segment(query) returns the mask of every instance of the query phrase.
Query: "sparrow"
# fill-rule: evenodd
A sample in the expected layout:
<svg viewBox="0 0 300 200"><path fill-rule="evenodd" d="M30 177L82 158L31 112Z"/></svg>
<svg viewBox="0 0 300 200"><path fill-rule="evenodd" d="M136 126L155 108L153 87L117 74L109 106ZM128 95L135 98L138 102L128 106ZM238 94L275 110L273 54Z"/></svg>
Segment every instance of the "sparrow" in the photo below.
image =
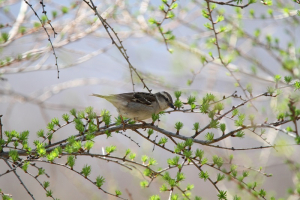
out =
<svg viewBox="0 0 300 200"><path fill-rule="evenodd" d="M162 111L170 107L174 108L173 102L172 98L170 94L164 91L158 92L154 94L150 93L140 92L126 93L107 95L92 94L92 96L100 97L105 99L111 103L116 107L118 112L121 118L123 122L122 116L128 118L132 119L136 121L141 121L152 117L152 114L157 114Z"/></svg>

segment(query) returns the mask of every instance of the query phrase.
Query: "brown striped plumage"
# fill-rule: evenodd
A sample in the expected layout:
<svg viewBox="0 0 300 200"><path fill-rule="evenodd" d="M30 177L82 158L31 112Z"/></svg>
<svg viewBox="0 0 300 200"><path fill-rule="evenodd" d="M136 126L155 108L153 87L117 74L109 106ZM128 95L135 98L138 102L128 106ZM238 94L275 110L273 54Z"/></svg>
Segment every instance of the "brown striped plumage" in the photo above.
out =
<svg viewBox="0 0 300 200"><path fill-rule="evenodd" d="M105 99L114 105L117 109L120 115L135 120L143 120L151 118L152 114L157 114L162 111L170 107L174 108L171 95L164 91L153 94L151 93L138 92L132 93L126 93L110 95L107 96L95 94L91 95Z"/></svg>

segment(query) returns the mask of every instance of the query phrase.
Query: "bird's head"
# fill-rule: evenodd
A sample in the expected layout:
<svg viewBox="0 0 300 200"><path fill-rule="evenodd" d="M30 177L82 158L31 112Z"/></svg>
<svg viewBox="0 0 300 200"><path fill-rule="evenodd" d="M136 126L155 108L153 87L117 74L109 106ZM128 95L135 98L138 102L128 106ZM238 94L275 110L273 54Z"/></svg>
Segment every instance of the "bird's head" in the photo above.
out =
<svg viewBox="0 0 300 200"><path fill-rule="evenodd" d="M172 98L170 94L164 91L160 92L159 92L155 94L157 98L160 108L163 110L167 109L169 107L174 108L173 102Z"/></svg>

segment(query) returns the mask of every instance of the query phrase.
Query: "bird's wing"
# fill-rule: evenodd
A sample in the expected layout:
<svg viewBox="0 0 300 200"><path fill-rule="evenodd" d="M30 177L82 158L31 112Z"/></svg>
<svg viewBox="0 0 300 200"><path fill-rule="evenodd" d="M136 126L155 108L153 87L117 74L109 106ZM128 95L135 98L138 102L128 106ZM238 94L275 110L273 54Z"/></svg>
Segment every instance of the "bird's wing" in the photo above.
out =
<svg viewBox="0 0 300 200"><path fill-rule="evenodd" d="M148 93L136 92L138 93L134 93L133 96L133 98L134 96L133 101L144 104L145 105L151 106L154 101L155 103L156 99L156 98L154 94Z"/></svg>
<svg viewBox="0 0 300 200"><path fill-rule="evenodd" d="M92 96L103 98L115 105L115 104L117 105L128 106L128 104L132 102L139 103L144 104L142 105L152 106L152 105L156 100L156 98L154 94L141 92L137 92L135 93L126 93L111 95L106 96L102 95L94 94Z"/></svg>
<svg viewBox="0 0 300 200"><path fill-rule="evenodd" d="M156 97L153 94L149 93L138 92L134 93L126 93L118 94L118 97L123 99L124 101L129 103L131 102L140 103L145 105L152 106L152 103L156 101Z"/></svg>

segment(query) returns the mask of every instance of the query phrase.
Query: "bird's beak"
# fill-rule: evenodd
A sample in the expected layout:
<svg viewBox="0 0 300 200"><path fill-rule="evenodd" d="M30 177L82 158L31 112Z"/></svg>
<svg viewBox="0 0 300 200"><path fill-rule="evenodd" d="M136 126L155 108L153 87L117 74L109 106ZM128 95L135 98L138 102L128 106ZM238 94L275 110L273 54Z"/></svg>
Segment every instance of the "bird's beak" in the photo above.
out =
<svg viewBox="0 0 300 200"><path fill-rule="evenodd" d="M174 109L175 108L173 104L171 103L169 103L169 107L173 108Z"/></svg>

